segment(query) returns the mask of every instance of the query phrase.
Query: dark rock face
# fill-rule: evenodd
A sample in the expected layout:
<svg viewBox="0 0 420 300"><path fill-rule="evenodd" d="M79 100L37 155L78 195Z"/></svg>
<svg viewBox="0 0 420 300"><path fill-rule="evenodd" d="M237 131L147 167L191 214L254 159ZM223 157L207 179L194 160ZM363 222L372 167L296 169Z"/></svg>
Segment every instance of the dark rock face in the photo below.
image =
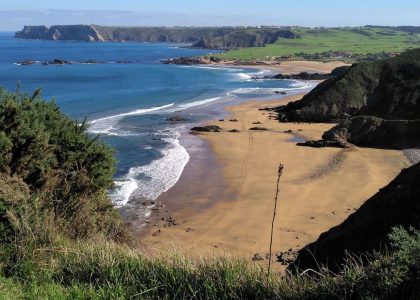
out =
<svg viewBox="0 0 420 300"><path fill-rule="evenodd" d="M371 116L358 116L344 121L342 121L336 126L324 133L321 140L317 141L308 141L304 143L299 143L298 146L306 146L319 148L324 147L333 147L344 148L351 147L352 144L363 147L385 148L396 149L406 149L420 146L420 120L386 120Z"/></svg>
<svg viewBox="0 0 420 300"><path fill-rule="evenodd" d="M288 75L278 74L276 75L271 77L271 79L287 79L306 80L324 80L328 79L332 77L333 76L329 74L311 73L306 72L302 72L298 74L292 74Z"/></svg>
<svg viewBox="0 0 420 300"><path fill-rule="evenodd" d="M242 47L261 47L267 44L274 43L279 37L290 39L299 38L294 32L288 29L270 28L251 28L229 27L176 27L172 28L164 27L120 27L89 25L58 25L50 27L40 26L26 26L20 31L16 32L15 37L27 39L62 40L97 41L113 41L120 42L124 41L155 42L190 43L194 47L214 49L230 49Z"/></svg>
<svg viewBox="0 0 420 300"><path fill-rule="evenodd" d="M228 30L224 32L217 30L209 35L201 38L195 43L194 42L193 47L216 49L229 49L249 47L262 47L268 44L272 44L279 38L295 39L299 36L290 30L262 29L252 29L232 28L232 30Z"/></svg>
<svg viewBox="0 0 420 300"><path fill-rule="evenodd" d="M400 149L405 149L411 147L416 147L420 146L420 120L385 120L380 118L369 116L358 116L349 120L345 120L325 133L322 138L325 142L346 141L357 146L368 147L374 147Z"/></svg>
<svg viewBox="0 0 420 300"><path fill-rule="evenodd" d="M337 75L321 83L301 100L289 103L276 109L279 114L279 121L333 122L359 115L371 115L386 119L420 119L420 49L408 51L397 57L374 62L364 62L355 64L347 70L342 69L332 72Z"/></svg>
<svg viewBox="0 0 420 300"><path fill-rule="evenodd" d="M339 270L344 261L346 255L346 251L350 253L359 254L379 249L388 243L388 235L393 227L399 225L406 227L420 228L420 163L403 171L388 185L363 204L360 209L351 215L341 224L322 234L317 241L300 250L298 256L293 265L289 267L292 271L296 267L300 270L304 270L309 268L316 269L323 265L327 265L331 270L335 271Z"/></svg>
<svg viewBox="0 0 420 300"><path fill-rule="evenodd" d="M330 147L339 148L346 148L348 147L347 143L343 142L339 140L334 140L332 141L328 140L324 140L314 141L310 140L310 141L303 142L301 143L297 143L298 146L302 146L316 148Z"/></svg>

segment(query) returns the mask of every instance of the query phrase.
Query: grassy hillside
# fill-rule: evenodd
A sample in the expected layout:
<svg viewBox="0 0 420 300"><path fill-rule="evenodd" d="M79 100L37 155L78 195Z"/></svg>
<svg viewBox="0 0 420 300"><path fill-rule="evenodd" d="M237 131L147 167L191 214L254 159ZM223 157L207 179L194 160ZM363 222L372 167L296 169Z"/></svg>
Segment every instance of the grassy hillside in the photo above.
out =
<svg viewBox="0 0 420 300"><path fill-rule="evenodd" d="M323 82L300 100L278 108L280 120L289 121L302 121L329 122L357 115L368 115L380 117L386 119L420 119L420 49L407 51L396 57L373 62L361 62L355 64L342 74Z"/></svg>
<svg viewBox="0 0 420 300"><path fill-rule="evenodd" d="M383 27L364 27L360 28L354 28L318 29L302 28L294 29L293 32L301 38L291 39L279 38L274 44L270 44L259 48L249 48L233 50L217 56L226 59L245 60L268 59L272 59L284 57L295 57L299 58L324 59L329 57L340 58L356 58L360 55L376 54L384 52L389 53L401 52L409 48L413 48L420 47L420 36L416 33L400 29Z"/></svg>

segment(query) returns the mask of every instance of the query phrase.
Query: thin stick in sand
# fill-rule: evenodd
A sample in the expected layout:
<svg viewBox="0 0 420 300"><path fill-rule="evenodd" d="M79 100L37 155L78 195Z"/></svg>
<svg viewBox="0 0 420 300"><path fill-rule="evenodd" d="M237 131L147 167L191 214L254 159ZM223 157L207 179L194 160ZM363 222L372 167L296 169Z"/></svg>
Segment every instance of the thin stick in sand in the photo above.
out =
<svg viewBox="0 0 420 300"><path fill-rule="evenodd" d="M269 261L267 278L269 278L270 273L271 269L272 252L273 234L274 229L274 225L276 214L277 205L279 193L279 185L281 176L283 172L284 166L281 164L280 163L278 170L277 183L276 192L274 209L273 214L271 230L270 244L269 257Z"/></svg>

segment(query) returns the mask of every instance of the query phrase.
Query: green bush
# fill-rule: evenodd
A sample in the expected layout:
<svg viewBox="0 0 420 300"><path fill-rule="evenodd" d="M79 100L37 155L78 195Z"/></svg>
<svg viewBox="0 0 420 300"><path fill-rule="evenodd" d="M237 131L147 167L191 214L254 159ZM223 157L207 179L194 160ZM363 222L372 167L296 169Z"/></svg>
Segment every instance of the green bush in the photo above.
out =
<svg viewBox="0 0 420 300"><path fill-rule="evenodd" d="M113 186L113 177L116 163L111 149L94 137L89 136L86 132L87 126L86 120L79 124L62 113L54 102L46 102L41 99L39 89L31 95L24 93L10 93L0 88L0 221L0 238L11 234L7 230L17 230L12 219L34 222L33 218L47 213L56 220L55 226L60 226L60 233L69 238L89 238L99 233L111 237L119 233L122 228L121 220L107 195L107 190ZM11 177L19 181L18 186L26 186L27 192L21 197L14 197L13 192L4 190L9 186L13 186Z"/></svg>

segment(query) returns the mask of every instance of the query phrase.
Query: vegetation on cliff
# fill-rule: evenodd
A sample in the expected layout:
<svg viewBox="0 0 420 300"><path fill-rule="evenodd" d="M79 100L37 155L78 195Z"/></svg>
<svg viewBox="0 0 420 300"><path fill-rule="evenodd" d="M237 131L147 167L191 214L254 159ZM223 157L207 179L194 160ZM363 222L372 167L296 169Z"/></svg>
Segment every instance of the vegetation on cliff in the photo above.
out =
<svg viewBox="0 0 420 300"><path fill-rule="evenodd" d="M396 57L373 62L361 62L355 64L342 74L320 84L300 100L278 108L279 120L296 121L328 122L359 115L369 115L389 119L420 119L420 49L407 51Z"/></svg>

